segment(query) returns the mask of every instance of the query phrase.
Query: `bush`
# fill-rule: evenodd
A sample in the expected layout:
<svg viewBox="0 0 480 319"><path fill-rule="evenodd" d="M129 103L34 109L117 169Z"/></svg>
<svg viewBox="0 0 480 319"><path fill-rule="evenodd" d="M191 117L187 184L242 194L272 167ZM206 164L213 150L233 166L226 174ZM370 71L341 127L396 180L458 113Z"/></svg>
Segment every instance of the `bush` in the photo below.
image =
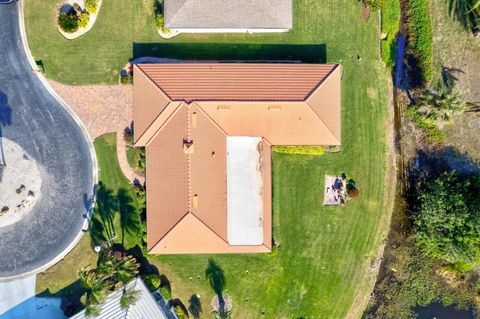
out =
<svg viewBox="0 0 480 319"><path fill-rule="evenodd" d="M89 13L88 12L84 12L80 14L78 18L78 27L81 28L85 28L87 26L90 19Z"/></svg>
<svg viewBox="0 0 480 319"><path fill-rule="evenodd" d="M460 177L453 173L445 173L432 181L426 180L418 184L418 195L414 218L414 229L419 247L429 255L449 263L460 265L465 268L466 264L477 265L480 260L480 179L476 177Z"/></svg>
<svg viewBox="0 0 480 319"><path fill-rule="evenodd" d="M167 285L162 285L161 283L159 290L160 294L162 295L164 299L169 300L173 299L172 298L171 291L170 292L170 287Z"/></svg>
<svg viewBox="0 0 480 319"><path fill-rule="evenodd" d="M143 279L145 283L149 290L153 291L158 289L161 283L161 280L159 275L157 274L151 274L144 276L144 278Z"/></svg>
<svg viewBox="0 0 480 319"><path fill-rule="evenodd" d="M72 12L69 12L65 13L60 13L58 17L58 24L61 29L65 32L68 33L72 33L78 30L78 23L76 14Z"/></svg>
<svg viewBox="0 0 480 319"><path fill-rule="evenodd" d="M179 319L187 319L189 318L188 314L186 314L182 307L179 305L178 305L174 307L174 311L178 318Z"/></svg>
<svg viewBox="0 0 480 319"><path fill-rule="evenodd" d="M159 29L163 31L165 31L164 21L164 17L163 14L159 14L161 13L157 14L156 14L155 18L155 22L157 29Z"/></svg>
<svg viewBox="0 0 480 319"><path fill-rule="evenodd" d="M321 146L273 146L273 151L277 153L292 154L314 155L322 155L325 153L325 149Z"/></svg>
<svg viewBox="0 0 480 319"><path fill-rule="evenodd" d="M88 12L92 14L97 12L97 0L86 0L85 3L85 7Z"/></svg>

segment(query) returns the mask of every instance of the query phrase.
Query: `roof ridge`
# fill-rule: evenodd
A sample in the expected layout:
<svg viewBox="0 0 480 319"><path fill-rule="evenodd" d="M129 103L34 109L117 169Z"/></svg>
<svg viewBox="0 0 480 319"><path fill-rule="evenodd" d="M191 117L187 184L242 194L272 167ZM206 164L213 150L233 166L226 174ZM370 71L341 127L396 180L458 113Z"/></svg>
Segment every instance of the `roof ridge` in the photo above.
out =
<svg viewBox="0 0 480 319"><path fill-rule="evenodd" d="M190 211L189 214L190 214L194 217L206 227L213 233L217 236L228 245L230 244L221 236L207 224L199 217L192 211Z"/></svg>
<svg viewBox="0 0 480 319"><path fill-rule="evenodd" d="M328 131L335 139L337 142L338 143L340 144L340 142L338 138L331 130L326 124L320 116L318 115L307 101L305 101L309 108L312 112L320 121L325 127Z"/></svg>
<svg viewBox="0 0 480 319"><path fill-rule="evenodd" d="M164 234L148 251L149 252L153 250L156 246L160 244L161 241L165 238L183 221L189 216L193 217L204 226L213 234L217 237L223 242L229 245L229 243L225 240L216 232L205 223L191 211L187 211L179 220L179 221L172 226L169 230L169 231ZM261 243L263 244L257 246L265 246L265 243Z"/></svg>
<svg viewBox="0 0 480 319"><path fill-rule="evenodd" d="M304 101L307 101L314 92L321 86L322 86L325 81L330 78L330 77L333 73L340 65L341 64L324 64L327 65L332 65L333 67L328 73L325 77L322 78L320 82L315 85L313 89L305 96Z"/></svg>
<svg viewBox="0 0 480 319"><path fill-rule="evenodd" d="M134 66L138 68L146 77L148 80L158 88L159 88L162 93L171 101L169 102L175 101L179 101L177 100L173 100L170 95L167 94L152 78L144 71L140 65L141 64L134 64Z"/></svg>
<svg viewBox="0 0 480 319"><path fill-rule="evenodd" d="M158 121L160 116L162 116L162 114L164 114L165 109L169 107L171 105L175 105L172 103L179 103L172 112L168 116L160 127L152 133L152 134L144 144L147 145L153 140L155 139L158 134L172 119L179 110L183 103L175 101L171 101L165 108L155 119L145 131L143 135L136 141L138 142L148 131L152 129L153 125Z"/></svg>
<svg viewBox="0 0 480 319"><path fill-rule="evenodd" d="M312 107L308 101L309 99L313 94L315 92L319 89L320 89L323 84L328 80L329 80L334 73L338 68L341 64L336 64L335 68L332 69L329 73L319 84L307 97L305 100L305 102L313 112L319 119L324 125L327 129L335 138L340 145L340 141L337 135L333 133L331 129L330 128L317 113L313 107Z"/></svg>
<svg viewBox="0 0 480 319"><path fill-rule="evenodd" d="M210 116L205 110L204 111L201 105L194 101L193 100L192 104L195 104L197 107L207 119L209 119L213 125L219 129L226 137L230 135Z"/></svg>
<svg viewBox="0 0 480 319"><path fill-rule="evenodd" d="M147 247L147 252L149 252L155 248L160 242L163 239L183 220L190 212L188 211L173 225L172 226L162 237L160 237L154 245L153 244L149 250Z"/></svg>
<svg viewBox="0 0 480 319"><path fill-rule="evenodd" d="M191 213L192 209L192 190L191 183L192 185L191 170L191 155L188 151L186 155L187 157L187 183L188 205L188 209ZM191 109L190 104L187 104L187 140L190 141L191 139ZM191 146L194 147L194 145Z"/></svg>

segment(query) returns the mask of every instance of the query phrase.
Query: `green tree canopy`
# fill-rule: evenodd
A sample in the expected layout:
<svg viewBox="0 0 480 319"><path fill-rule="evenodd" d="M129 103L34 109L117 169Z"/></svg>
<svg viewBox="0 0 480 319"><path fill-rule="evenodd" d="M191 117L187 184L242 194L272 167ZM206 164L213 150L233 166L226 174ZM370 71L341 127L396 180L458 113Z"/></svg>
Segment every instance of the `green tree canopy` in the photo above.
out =
<svg viewBox="0 0 480 319"><path fill-rule="evenodd" d="M477 264L480 260L480 179L476 177L460 177L454 173L444 173L432 181L424 181L420 186L414 222L414 228L418 244L422 250L435 257L450 263L460 263Z"/></svg>

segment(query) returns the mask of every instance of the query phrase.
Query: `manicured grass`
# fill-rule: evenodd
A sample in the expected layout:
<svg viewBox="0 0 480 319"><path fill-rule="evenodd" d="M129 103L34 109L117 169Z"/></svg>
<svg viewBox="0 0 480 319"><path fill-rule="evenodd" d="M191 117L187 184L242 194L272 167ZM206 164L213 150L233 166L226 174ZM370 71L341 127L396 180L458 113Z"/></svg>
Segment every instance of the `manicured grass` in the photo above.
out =
<svg viewBox="0 0 480 319"><path fill-rule="evenodd" d="M137 220L139 220L139 204L134 190L130 182L126 179L121 170L116 157L116 133L107 133L95 139L94 143L99 169L99 183L101 183L107 191L111 191L112 198L116 201L121 201L117 195L120 190L125 190L126 194L124 197L126 202L128 200L132 201L134 211L137 215ZM115 236L112 243L121 243L121 235L120 218L118 213L118 207L114 207L114 212L113 222L115 229ZM135 234L125 234L125 247L128 249L137 245L141 246L141 233L139 232ZM99 202L103 199L97 196L97 202Z"/></svg>
<svg viewBox="0 0 480 319"><path fill-rule="evenodd" d="M162 40L156 32L153 14L153 0L142 0L104 1L95 25L86 35L74 40L66 40L58 33L55 17L55 9L58 5L58 0L25 0L25 11L26 27L30 49L36 60L42 60L47 77L60 82L75 84L118 83L119 70L134 56L149 55L191 58L218 59L300 59L313 62L325 61L325 49L327 60L336 62L348 60L358 55L363 58L376 53L373 49L376 40L375 19L370 19L368 25L361 20L359 3L348 0L337 1L331 0L321 2L305 0L294 0L294 27L291 32L280 34L184 34L169 40ZM161 45L153 47L152 43Z"/></svg>
<svg viewBox="0 0 480 319"><path fill-rule="evenodd" d="M64 297L79 296L83 290L78 283L77 270L81 267L85 267L89 265L96 266L97 254L93 251L89 234L87 233L82 237L80 241L69 254L66 255L65 258L44 272L38 274L36 278L36 294L53 295L57 297Z"/></svg>
<svg viewBox="0 0 480 319"><path fill-rule="evenodd" d="M382 60L386 63L387 67L392 67L395 61L396 48L395 45L396 35L399 28L400 10L400 0L384 0L381 11L382 21L381 30L382 28L382 33L386 33L387 35L386 39L383 40L381 44L382 56Z"/></svg>
<svg viewBox="0 0 480 319"><path fill-rule="evenodd" d="M170 280L174 297L179 298L188 308L188 300L194 294L200 293L204 318L211 318L210 301L214 294L204 276L209 258L213 258L225 272L227 293L233 297L234 318L332 318L359 317L374 283L375 276L371 269L380 244L385 237L391 210L392 171L386 178L386 135L388 131L387 74L377 62L377 21L373 17L367 24L362 20L358 2L348 0L294 1L294 30L284 34L211 34L182 35L167 42L160 39L155 32L150 0L104 1L97 23L89 33L74 41L65 41L56 33L52 10L56 1L50 0L41 1L26 0L27 29L31 48L36 59L42 59L48 77L67 83L112 83L117 81L118 71L131 56L152 55L181 58L274 59L298 59L311 62L339 62L343 64L342 95L342 149L341 153L310 156L275 154L273 161L273 209L274 237L281 245L276 255L242 255L148 256ZM325 174L339 174L343 172L355 179L361 195L341 208L322 207L323 179ZM114 192L128 183L120 171L115 159L115 137L106 134L95 142L100 171L100 180ZM136 244L141 239L127 238L127 247Z"/></svg>
<svg viewBox="0 0 480 319"><path fill-rule="evenodd" d="M135 148L131 147L127 147L127 151L126 149L127 155L127 160L131 168L136 169L137 169L138 165L138 162L139 158Z"/></svg>

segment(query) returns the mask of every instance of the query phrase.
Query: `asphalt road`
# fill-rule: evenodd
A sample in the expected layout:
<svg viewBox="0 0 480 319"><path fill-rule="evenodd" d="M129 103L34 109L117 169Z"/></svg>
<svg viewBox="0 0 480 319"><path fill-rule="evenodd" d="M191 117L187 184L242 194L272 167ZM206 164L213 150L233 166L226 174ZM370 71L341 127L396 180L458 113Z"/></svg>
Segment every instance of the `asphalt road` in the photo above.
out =
<svg viewBox="0 0 480 319"><path fill-rule="evenodd" d="M0 277L13 276L33 271L44 265L62 253L77 236L81 230L88 204L87 198L91 197L93 189L92 159L90 155L89 144L81 129L69 114L50 94L32 71L22 45L18 19L17 3L4 5L0 3L0 101L2 110L0 117L4 124L1 128L3 136L22 146L39 164L42 177L41 197L31 212L22 220L12 225L0 227Z"/></svg>

